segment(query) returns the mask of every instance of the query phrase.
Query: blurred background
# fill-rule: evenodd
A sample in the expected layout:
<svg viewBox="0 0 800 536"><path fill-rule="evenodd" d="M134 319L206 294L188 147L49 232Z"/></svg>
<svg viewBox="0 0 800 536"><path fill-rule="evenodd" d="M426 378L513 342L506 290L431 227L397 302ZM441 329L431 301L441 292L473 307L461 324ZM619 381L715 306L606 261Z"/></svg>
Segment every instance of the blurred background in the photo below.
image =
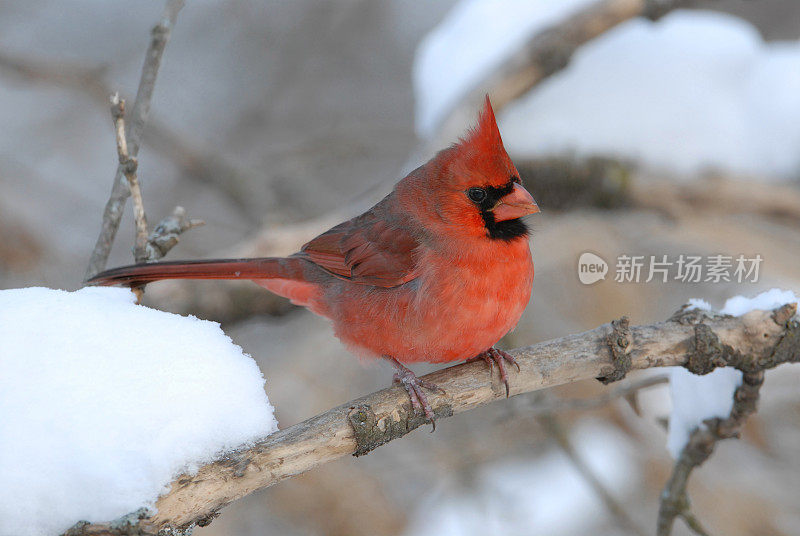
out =
<svg viewBox="0 0 800 536"><path fill-rule="evenodd" d="M636 324L664 320L690 298L703 298L719 309L727 297L778 287L800 290L800 3L790 0L721 0L695 3L655 21L634 17L577 49L568 66L503 106L497 115L506 146L543 212L531 220L536 275L532 300L519 326L501 344L509 349L592 328L627 313ZM168 259L291 253L312 235L370 205L408 171L457 138L469 121L442 126L464 96L542 30L589 6L593 0L284 1L188 0L167 47L139 157L139 174L149 219L154 224L179 204L207 225L185 234ZM668 386L662 383L600 404L596 397L615 388L583 382L550 391L517 397L442 421L433 435L421 430L359 459L342 459L234 503L197 535L607 535L653 533L659 495L673 463L665 448L665 420L671 410ZM162 2L0 0L0 288L40 285L68 289L80 288L118 162L107 96L117 90L132 103L149 35L163 8ZM336 341L325 321L250 284L153 283L145 299L152 306L220 321L228 334L259 362L282 428L389 384L390 369L358 362ZM721 443L711 460L693 475L690 488L696 513L714 535L800 535L800 374L784 366L768 375L758 415L749 421L742 440ZM688 283L674 278L615 282L615 264L620 255L676 258L680 255L762 256L758 280ZM586 286L577 279L577 257L589 250L610 263L607 279ZM129 209L108 266L132 263L133 224ZM616 509L589 483L594 476L618 503ZM573 398L589 398L588 408L574 409ZM674 534L688 533L678 521ZM634 374L622 386L642 380Z"/></svg>

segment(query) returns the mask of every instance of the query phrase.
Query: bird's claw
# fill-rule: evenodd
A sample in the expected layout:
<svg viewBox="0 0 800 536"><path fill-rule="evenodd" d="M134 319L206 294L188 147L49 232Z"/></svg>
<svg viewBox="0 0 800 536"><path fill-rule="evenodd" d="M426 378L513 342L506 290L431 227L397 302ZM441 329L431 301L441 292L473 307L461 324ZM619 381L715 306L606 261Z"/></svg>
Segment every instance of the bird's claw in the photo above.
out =
<svg viewBox="0 0 800 536"><path fill-rule="evenodd" d="M493 374L494 366L496 363L499 370L501 380L505 387L506 393L506 397L509 397L510 392L505 362L509 363L516 366L518 373L520 370L520 366L513 356L502 350L493 347L478 355L469 359L465 362L473 362L481 360L485 361L488 365L490 370L490 375Z"/></svg>
<svg viewBox="0 0 800 536"><path fill-rule="evenodd" d="M412 408L416 412L423 412L426 417L432 424L432 431L435 431L435 415L433 410L423 389L425 389L443 394L447 393L437 385L419 378L410 370L395 360L392 360L394 365L397 370L394 375L394 382L401 384L405 389L409 396Z"/></svg>

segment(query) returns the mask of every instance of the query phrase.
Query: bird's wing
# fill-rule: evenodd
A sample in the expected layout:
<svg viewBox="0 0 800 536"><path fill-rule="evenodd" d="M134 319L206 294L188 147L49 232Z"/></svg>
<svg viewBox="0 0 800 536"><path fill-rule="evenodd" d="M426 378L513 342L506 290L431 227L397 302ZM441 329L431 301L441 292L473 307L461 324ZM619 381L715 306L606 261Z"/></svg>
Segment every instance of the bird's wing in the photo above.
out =
<svg viewBox="0 0 800 536"><path fill-rule="evenodd" d="M417 277L416 262L415 257L419 242L402 219L390 214L386 207L386 203L382 202L368 212L340 224L313 239L302 247L301 254L337 277L361 284L383 287L392 287L400 285Z"/></svg>

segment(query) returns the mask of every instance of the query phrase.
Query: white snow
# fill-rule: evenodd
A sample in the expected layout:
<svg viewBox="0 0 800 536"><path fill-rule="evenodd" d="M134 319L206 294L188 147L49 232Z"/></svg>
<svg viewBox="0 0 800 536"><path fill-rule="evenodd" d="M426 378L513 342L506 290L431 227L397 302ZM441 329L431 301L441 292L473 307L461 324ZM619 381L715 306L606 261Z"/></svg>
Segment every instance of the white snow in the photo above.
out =
<svg viewBox="0 0 800 536"><path fill-rule="evenodd" d="M481 467L469 488L442 487L422 501L405 531L406 536L520 536L534 534L553 536L588 533L607 513L603 504L562 451L553 450L534 460L518 460L498 462ZM622 433L602 423L584 420L571 431L571 440L578 454L589 466L613 494L620 496L631 490L638 477L634 462L635 454L629 440Z"/></svg>
<svg viewBox="0 0 800 536"><path fill-rule="evenodd" d="M723 314L727 314L735 316L741 316L753 310L770 310L789 303L795 303L800 301L793 291L774 288L770 290L763 292L752 298L748 298L741 296L737 296L727 299L724 306L720 311Z"/></svg>
<svg viewBox="0 0 800 536"><path fill-rule="evenodd" d="M672 410L669 420L667 447L672 456L677 459L693 430L702 425L704 420L716 417L727 417L732 407L734 391L741 382L741 373L735 369L727 368L716 369L709 374L701 376L695 375L681 367L671 367L670 388L672 399ZM774 288L751 298L739 296L728 299L720 313L740 316L757 309L769 310L785 304L800 301L793 292ZM706 301L692 299L690 303L695 309L711 310L710 305Z"/></svg>
<svg viewBox="0 0 800 536"><path fill-rule="evenodd" d="M416 129L421 138L426 138L430 136L462 94L472 89L482 76L496 67L530 35L559 21L582 6L595 0L462 0L451 9L442 22L429 33L419 44L413 70L416 102Z"/></svg>
<svg viewBox="0 0 800 536"><path fill-rule="evenodd" d="M254 360L245 354L212 322L171 314L135 305L131 291L115 288L85 288L73 293L43 288L0 290L0 536L39 536L59 534L80 520L109 521L143 507L150 507L174 476L213 458L216 454L275 431L278 426L264 389L264 380Z"/></svg>
<svg viewBox="0 0 800 536"><path fill-rule="evenodd" d="M682 449L686 444L692 432L702 424L704 420L716 417L724 418L729 415L733 402L733 393L741 382L741 372L731 368L719 368L704 376L700 376L693 374L682 367L670 367L670 391L672 404L667 441L667 448L674 459L678 458Z"/></svg>
<svg viewBox="0 0 800 536"><path fill-rule="evenodd" d="M582 156L600 154L634 159L653 169L688 175L711 169L772 179L796 178L800 169L800 42L764 42L752 24L728 14L697 11L677 11L656 22L638 18L622 24L579 49L568 66L504 110L499 120L504 142L513 158L562 154ZM467 90L529 33L541 27L541 20L562 17L582 2L566 2L556 9L549 0L479 2L462 0L445 20L420 44L415 69L418 132L426 136L452 105L453 99Z"/></svg>

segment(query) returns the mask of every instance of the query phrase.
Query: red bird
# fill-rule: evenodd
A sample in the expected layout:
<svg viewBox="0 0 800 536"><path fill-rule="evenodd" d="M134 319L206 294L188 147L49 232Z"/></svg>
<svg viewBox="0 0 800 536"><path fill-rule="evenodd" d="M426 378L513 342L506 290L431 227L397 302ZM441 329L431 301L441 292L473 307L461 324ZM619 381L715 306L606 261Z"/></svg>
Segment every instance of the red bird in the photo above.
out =
<svg viewBox="0 0 800 536"><path fill-rule="evenodd" d="M522 185L519 174L504 148L488 96L476 125L467 135L398 182L392 192L368 211L325 232L304 245L301 251L288 257L170 262L129 266L106 271L88 281L100 285L124 284L134 286L162 279L250 279L269 290L331 320L336 336L357 355L385 358L398 370L394 378L406 388L415 411L422 410L431 422L434 415L422 388L436 390L436 386L418 379L403 363L485 360L491 369L496 362L508 396L508 383L504 361L517 365L512 356L492 346L516 325L529 301L534 273L527 228L521 217L540 211L533 198Z"/></svg>

